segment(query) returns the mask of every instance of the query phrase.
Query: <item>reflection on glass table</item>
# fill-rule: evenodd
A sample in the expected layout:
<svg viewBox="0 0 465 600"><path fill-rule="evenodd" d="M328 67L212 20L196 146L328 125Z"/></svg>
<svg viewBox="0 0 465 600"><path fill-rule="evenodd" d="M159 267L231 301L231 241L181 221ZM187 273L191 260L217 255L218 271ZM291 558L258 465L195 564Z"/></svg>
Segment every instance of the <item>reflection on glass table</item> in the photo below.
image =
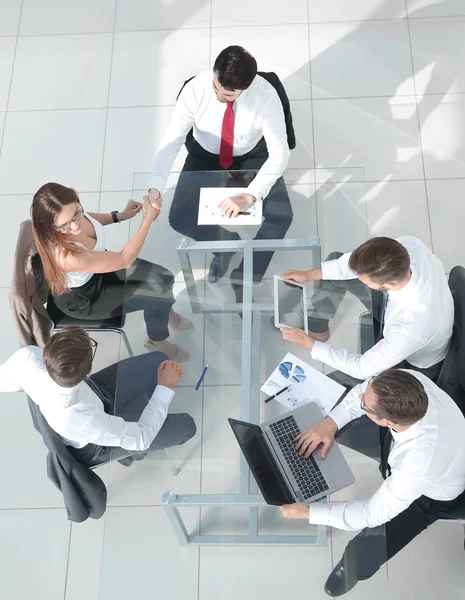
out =
<svg viewBox="0 0 465 600"><path fill-rule="evenodd" d="M180 473L175 479L170 475L157 481L154 489L163 492L162 504L178 541L190 545L295 545L332 547L331 560L339 561L347 536L342 532L333 533L325 527L284 519L277 508L268 506L260 493L228 423L228 416L252 423L277 420L287 409L276 401L265 404L261 386L287 353L291 352L320 372L327 370L301 347L286 341L272 323L273 309L272 277L290 268L312 269L333 250L348 251L367 238L363 170L327 170L287 171L283 177L295 216L284 237L256 237L259 225L229 226L219 239L194 240L172 228L170 206L179 182L179 174L172 174L163 198L162 210L143 247L140 257L158 263L172 272L176 311L192 320L195 329L188 333L175 333L171 338L189 352L190 359L183 364L186 372L175 395L181 400L175 409L196 414L197 436L190 443L189 453L181 447L172 450ZM348 293L342 300L331 330L332 339L350 349L357 350L364 339L373 339L371 319L365 317L370 301L364 303ZM369 450L370 458L361 455L350 438L340 448L357 479L362 464L372 472L374 489L379 481L376 445ZM126 330L135 352L143 352L144 334L142 324L132 315L127 315ZM230 173L198 173L202 187L224 187L227 195L231 179ZM140 201L147 192L148 174L135 174L133 198ZM211 262L223 254L231 255L226 269L216 281L211 276ZM289 289L283 300L290 313L297 310L300 297L297 290ZM331 500L361 496L356 484L331 495ZM194 190L181 182L187 200L193 201ZM148 462L142 460L136 467L150 477ZM190 469L199 475L195 480L184 481ZM195 388L208 362L208 368L198 392ZM160 502L150 491L151 502L139 498L138 503ZM137 226L135 218L130 224L129 237ZM241 288L240 295L231 283ZM242 173L244 179L254 174Z"/></svg>

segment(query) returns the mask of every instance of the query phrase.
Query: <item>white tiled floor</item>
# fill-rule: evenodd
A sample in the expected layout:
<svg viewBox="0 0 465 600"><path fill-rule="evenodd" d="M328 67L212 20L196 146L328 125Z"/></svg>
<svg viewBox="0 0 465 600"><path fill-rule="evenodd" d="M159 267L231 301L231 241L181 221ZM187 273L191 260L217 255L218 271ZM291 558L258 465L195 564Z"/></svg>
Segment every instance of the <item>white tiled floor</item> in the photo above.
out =
<svg viewBox="0 0 465 600"><path fill-rule="evenodd" d="M0 5L0 198L4 216L0 229L4 259L0 263L0 312L2 316L1 362L18 347L8 308L8 289L19 222L27 218L32 195L45 181L58 181L78 189L86 209L106 211L123 208L131 192L134 172L149 171L151 158L165 127L183 80L211 66L219 50L230 44L242 44L256 56L260 70L275 70L282 79L291 101L298 143L289 165L295 169L346 167L344 185L317 179L289 185L295 215L291 237L319 233L324 250L348 250L373 234L418 236L443 260L447 273L456 264L464 264L465 130L465 0L236 0L80 0L1 0ZM241 327L236 316L195 317L195 333L178 334L177 339L192 355L173 409L192 412L198 426L198 435L174 453L183 470L174 478L163 454L126 468L116 465L99 470L108 487L108 511L101 521L69 525L60 495L45 476L45 450L28 417L26 399L14 393L0 396L0 419L7 424L0 439L2 455L0 502L0 597L10 600L118 600L130 597L164 597L209 600L217 597L280 600L290 594L324 599L323 582L348 537L335 531L327 548L186 548L179 546L160 505L161 493L169 489L180 492L221 492L235 489L238 453L227 426L226 417L237 415L240 396ZM461 526L439 523L423 534L389 564L389 586L384 571L371 581L360 585L348 596L352 599L459 600L465 596L463 537ZM156 256L177 275L176 292L180 312L190 313L174 246L177 236L169 230L165 212L143 250L145 258ZM244 531L243 511L202 511L201 531ZM262 379L285 349L274 343L276 332L264 316ZM356 470L359 485L370 487L377 467L362 458ZM129 224L108 231L108 246L116 250L128 239ZM139 314L128 319L131 343L140 348L144 334ZM284 527L272 508L260 512L262 527L270 532ZM212 362L204 391L196 393L191 388L206 359ZM109 363L116 344L111 336L102 341L98 363ZM287 256L277 252L267 276L286 267ZM205 286L209 299L230 294L228 286ZM187 527L193 531L200 525L197 508L186 514ZM204 259L194 263L196 278L204 279ZM344 323L334 321L334 337L344 336ZM304 267L305 256L296 254L292 264ZM260 416L265 419L279 407L276 403ZM304 531L305 525L292 524L292 530ZM257 294L270 290L268 281Z"/></svg>

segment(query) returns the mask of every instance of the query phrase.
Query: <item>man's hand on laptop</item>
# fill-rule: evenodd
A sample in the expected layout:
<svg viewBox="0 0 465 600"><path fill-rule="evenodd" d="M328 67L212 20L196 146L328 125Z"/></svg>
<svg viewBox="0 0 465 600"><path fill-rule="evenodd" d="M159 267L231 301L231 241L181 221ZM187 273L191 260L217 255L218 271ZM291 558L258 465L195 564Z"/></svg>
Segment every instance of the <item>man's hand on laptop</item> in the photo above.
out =
<svg viewBox="0 0 465 600"><path fill-rule="evenodd" d="M158 384L168 388L174 388L178 384L182 377L184 373L183 369L180 365L175 362L171 360L166 360L159 365L158 370Z"/></svg>
<svg viewBox="0 0 465 600"><path fill-rule="evenodd" d="M333 441L338 428L334 420L328 416L322 421L316 424L298 435L296 439L297 444L296 449L302 457L308 458L321 443L322 445L320 454L322 459L324 459Z"/></svg>
<svg viewBox="0 0 465 600"><path fill-rule="evenodd" d="M279 329L282 333L283 339L291 342L296 343L311 351L313 350L314 340L307 335L303 330L294 328L283 327Z"/></svg>
<svg viewBox="0 0 465 600"><path fill-rule="evenodd" d="M297 503L293 504L282 505L280 508L282 515L286 518L302 518L309 519L309 506L303 503Z"/></svg>

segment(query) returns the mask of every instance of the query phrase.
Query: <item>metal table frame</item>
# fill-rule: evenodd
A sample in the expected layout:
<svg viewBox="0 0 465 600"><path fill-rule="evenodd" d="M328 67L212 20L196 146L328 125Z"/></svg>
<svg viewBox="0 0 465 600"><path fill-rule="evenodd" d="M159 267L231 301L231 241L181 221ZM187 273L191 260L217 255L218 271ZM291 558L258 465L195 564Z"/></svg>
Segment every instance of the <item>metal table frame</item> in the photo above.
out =
<svg viewBox="0 0 465 600"><path fill-rule="evenodd" d="M271 312L275 309L272 304L254 304L252 299L253 283L253 255L255 251L278 250L289 251L307 249L312 253L313 264L321 264L321 249L319 237L312 236L302 239L295 239L206 242L195 242L184 238L177 250L192 310L195 314L230 313L242 313L242 370L241 393L241 420L259 423L260 353L260 329L262 312ZM324 546L327 542L327 531L325 526L313 526L317 534L304 536L288 535L263 535L259 534L258 507L267 505L263 498L257 491L257 487L244 458L241 453L240 466L239 493L234 494L177 494L171 491L166 492L162 498L162 504L169 520L181 544L187 545L303 545ZM190 260L190 253L223 252L236 252L243 251L244 262L243 281L243 304L208 305L200 299ZM247 535L189 535L179 511L180 507L214 507L225 507L238 506L249 507L248 530Z"/></svg>

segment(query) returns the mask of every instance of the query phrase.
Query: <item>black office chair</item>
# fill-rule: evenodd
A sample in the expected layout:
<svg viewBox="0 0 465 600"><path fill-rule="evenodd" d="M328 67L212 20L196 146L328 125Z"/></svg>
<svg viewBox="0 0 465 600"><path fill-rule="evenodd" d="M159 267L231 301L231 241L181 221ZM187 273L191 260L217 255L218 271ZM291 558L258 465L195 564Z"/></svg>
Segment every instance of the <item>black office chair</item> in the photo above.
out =
<svg viewBox="0 0 465 600"><path fill-rule="evenodd" d="M56 305L50 292L49 287L44 275L42 263L40 256L37 252L32 258L32 263L36 288L36 292L39 296L49 315L54 324L54 330L58 331L68 326L77 325L89 332L107 331L120 335L126 347L129 356L134 356L133 352L126 334L123 329L124 323L124 315L99 319L79 319L71 317L63 313ZM22 229L20 235L32 237L32 223L30 223L31 231L29 228Z"/></svg>
<svg viewBox="0 0 465 600"><path fill-rule="evenodd" d="M89 518L99 519L104 513L106 509L107 493L106 486L94 470L101 466L117 460L124 466L130 466L135 459L129 450L125 458L111 459L90 467L79 462L68 449L60 435L53 430L44 417L39 406L27 395L28 404L34 427L42 437L48 451L46 460L47 476L58 489L62 492L68 519L74 522L81 522ZM164 452L170 464L173 475L177 475L179 470L169 450L164 448Z"/></svg>
<svg viewBox="0 0 465 600"><path fill-rule="evenodd" d="M273 72L258 72L257 74L261 76L273 86L277 92L283 106L288 144L290 151L296 147L296 140L289 100L284 87L278 76ZM192 77L184 82L176 98L176 101L179 97L186 84L190 82L195 77ZM192 128L187 135L188 141L192 136Z"/></svg>
<svg viewBox="0 0 465 600"><path fill-rule="evenodd" d="M465 308L465 268L461 266L455 266L452 270L449 277L449 286L451 290L454 301L454 322L453 333L449 350L447 354L442 368L437 381L437 385L453 398L465 416L465 332L464 328Z"/></svg>

